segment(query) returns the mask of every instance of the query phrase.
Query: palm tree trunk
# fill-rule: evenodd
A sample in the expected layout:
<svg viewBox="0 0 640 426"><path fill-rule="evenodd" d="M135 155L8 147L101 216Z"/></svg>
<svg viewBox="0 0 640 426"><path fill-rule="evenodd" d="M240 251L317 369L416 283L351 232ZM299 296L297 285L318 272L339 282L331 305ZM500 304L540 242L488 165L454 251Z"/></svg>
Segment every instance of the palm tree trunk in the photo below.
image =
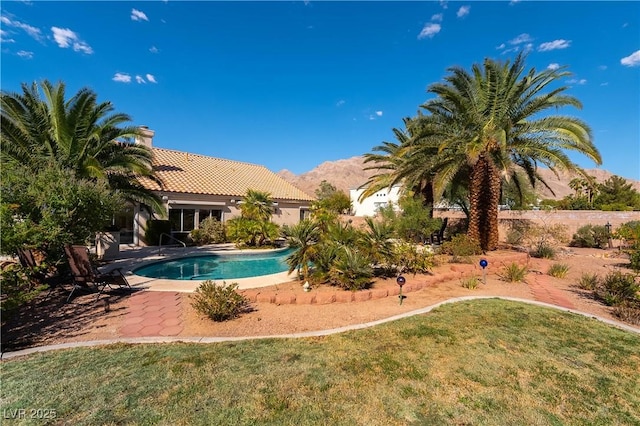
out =
<svg viewBox="0 0 640 426"><path fill-rule="evenodd" d="M468 234L470 238L476 239L480 244L483 251L495 250L498 245L498 206L500 198L500 177L497 169L491 160L483 154L479 158L472 170L470 178L469 201L470 205L469 224Z"/></svg>

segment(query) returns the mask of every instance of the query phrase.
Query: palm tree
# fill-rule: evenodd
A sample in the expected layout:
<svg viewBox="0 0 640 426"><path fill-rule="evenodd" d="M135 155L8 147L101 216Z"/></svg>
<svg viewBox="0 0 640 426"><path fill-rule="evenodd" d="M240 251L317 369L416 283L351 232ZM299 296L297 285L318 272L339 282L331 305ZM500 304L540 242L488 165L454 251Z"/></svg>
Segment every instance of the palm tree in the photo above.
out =
<svg viewBox="0 0 640 426"><path fill-rule="evenodd" d="M133 138L138 135L139 128L131 126L121 126L131 120L127 114L113 113L114 108L110 102L98 103L96 94L88 88L82 89L69 99L65 100L65 85L61 82L55 85L46 80L39 84L22 84L22 94L2 91L0 98L2 137L2 162L14 162L34 172L45 166L53 166L73 171L78 178L105 179L112 189L119 192L131 201L138 201L153 208L157 212L164 212L161 199L141 184L140 178L155 180L152 168L152 151L145 146L133 143ZM40 94L40 89L45 94L43 99Z"/></svg>
<svg viewBox="0 0 640 426"><path fill-rule="evenodd" d="M415 119L418 125L415 140L430 149L437 140L437 154L423 168L433 174L434 193L439 196L449 184L462 175L468 176L470 213L469 218L469 236L478 240L485 251L496 249L498 241L498 208L502 180L513 179L518 182L518 171L523 170L532 187L537 182L547 185L537 171L538 165L543 165L554 171L558 169L574 171L584 175L582 169L572 162L564 151L573 150L585 155L597 164L601 164L601 157L591 138L591 131L587 124L577 118L557 115L541 116L548 110L570 105L581 109L581 104L576 98L564 94L567 86L561 86L544 93L547 88L569 74L562 69L536 72L534 68L525 73L524 55L519 54L512 64L486 59L482 65L474 64L470 73L459 67L452 67L444 83L432 84L427 91L437 96L421 106L427 113Z"/></svg>
<svg viewBox="0 0 640 426"><path fill-rule="evenodd" d="M287 230L287 239L290 247L296 249L286 260L289 267L289 274L297 269L298 273L298 278L303 278L308 279L309 275L309 266L315 255L317 244L320 238L320 230L316 222L306 219L291 227Z"/></svg>
<svg viewBox="0 0 640 426"><path fill-rule="evenodd" d="M243 217L250 219L261 221L269 221L273 213L273 202L270 193L256 190L248 189L240 207Z"/></svg>

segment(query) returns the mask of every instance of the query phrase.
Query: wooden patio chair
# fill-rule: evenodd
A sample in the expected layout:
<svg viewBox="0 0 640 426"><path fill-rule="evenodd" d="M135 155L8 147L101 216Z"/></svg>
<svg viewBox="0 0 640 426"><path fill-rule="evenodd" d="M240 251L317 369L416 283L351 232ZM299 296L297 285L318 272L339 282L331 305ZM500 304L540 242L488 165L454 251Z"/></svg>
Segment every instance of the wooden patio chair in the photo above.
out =
<svg viewBox="0 0 640 426"><path fill-rule="evenodd" d="M87 247L80 245L66 245L64 249L70 268L74 283L74 287L71 293L67 299L68 302L76 289L87 288L90 284L94 286L98 292L96 302L107 287L111 289L116 287L132 290L132 288L119 268L108 273L100 273L91 261Z"/></svg>

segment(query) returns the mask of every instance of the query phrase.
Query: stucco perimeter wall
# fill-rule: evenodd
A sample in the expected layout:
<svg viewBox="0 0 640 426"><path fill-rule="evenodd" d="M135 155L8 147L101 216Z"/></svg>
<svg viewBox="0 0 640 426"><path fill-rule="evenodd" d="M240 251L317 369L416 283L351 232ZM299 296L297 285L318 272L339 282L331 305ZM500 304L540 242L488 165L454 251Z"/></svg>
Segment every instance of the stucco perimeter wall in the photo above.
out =
<svg viewBox="0 0 640 426"><path fill-rule="evenodd" d="M612 226L612 230L616 229L622 224L631 221L640 221L640 211L602 211L598 210L586 211L564 210L541 210L537 211L499 211L499 225L500 239L504 241L511 222L522 220L527 220L540 225L549 225L562 224L566 226L569 239L581 226L590 224L604 226L608 221ZM442 218L447 217L451 219L465 219L464 212L450 211L435 211L433 216Z"/></svg>

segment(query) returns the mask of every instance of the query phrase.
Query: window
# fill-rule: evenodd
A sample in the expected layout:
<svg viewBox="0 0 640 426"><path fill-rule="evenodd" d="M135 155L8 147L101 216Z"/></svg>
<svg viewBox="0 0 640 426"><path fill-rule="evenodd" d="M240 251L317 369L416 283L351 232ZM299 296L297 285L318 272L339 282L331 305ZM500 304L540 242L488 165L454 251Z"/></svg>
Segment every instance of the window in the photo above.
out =
<svg viewBox="0 0 640 426"><path fill-rule="evenodd" d="M171 224L171 228L172 232L189 232L194 229L195 221L195 209L170 209L169 214L169 220Z"/></svg>
<svg viewBox="0 0 640 426"><path fill-rule="evenodd" d="M206 218L210 217L214 217L216 220L221 221L222 219L222 211L220 210L216 210L200 209L199 212L199 218L198 220L200 225Z"/></svg>

